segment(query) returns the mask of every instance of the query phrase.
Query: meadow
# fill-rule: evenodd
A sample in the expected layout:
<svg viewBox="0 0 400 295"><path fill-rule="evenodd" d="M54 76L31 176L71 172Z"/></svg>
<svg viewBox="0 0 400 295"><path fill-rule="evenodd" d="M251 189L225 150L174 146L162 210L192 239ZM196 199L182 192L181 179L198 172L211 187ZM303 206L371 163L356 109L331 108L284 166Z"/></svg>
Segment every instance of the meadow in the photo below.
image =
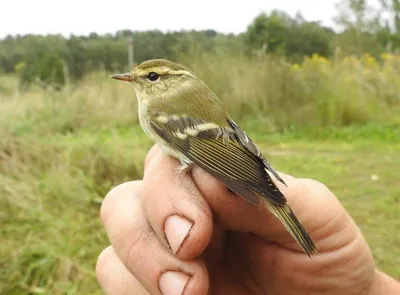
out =
<svg viewBox="0 0 400 295"><path fill-rule="evenodd" d="M97 72L86 76L79 85L70 85L60 92L35 88L25 92L19 91L16 77L0 76L0 233L0 294L102 294L95 277L96 256L109 244L99 218L100 205L106 193L117 184L142 177L144 157L152 145L138 125L136 100L131 87L108 78L109 73ZM373 252L378 267L396 278L400 278L400 218L400 185L399 178L400 156L400 56L386 54L377 59L367 54L359 58L338 55L330 60L314 55L300 64L293 64L277 57L267 56L249 61L245 56L228 56L206 55L199 57L182 57L180 61L196 72L219 96L226 104L232 116L260 146L275 168L298 177L314 178L326 184L338 197L361 228Z"/></svg>

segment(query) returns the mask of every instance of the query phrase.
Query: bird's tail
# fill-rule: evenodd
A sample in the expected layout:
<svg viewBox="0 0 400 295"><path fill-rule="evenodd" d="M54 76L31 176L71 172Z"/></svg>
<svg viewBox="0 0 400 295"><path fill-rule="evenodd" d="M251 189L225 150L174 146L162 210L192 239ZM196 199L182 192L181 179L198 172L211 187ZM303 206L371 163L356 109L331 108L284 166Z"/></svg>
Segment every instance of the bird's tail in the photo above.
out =
<svg viewBox="0 0 400 295"><path fill-rule="evenodd" d="M311 238L305 229L295 215L289 206L290 205L283 205L285 206L272 204L270 202L266 201L268 208L283 224L287 230L297 242L308 256L311 257L312 254L316 254L317 250Z"/></svg>

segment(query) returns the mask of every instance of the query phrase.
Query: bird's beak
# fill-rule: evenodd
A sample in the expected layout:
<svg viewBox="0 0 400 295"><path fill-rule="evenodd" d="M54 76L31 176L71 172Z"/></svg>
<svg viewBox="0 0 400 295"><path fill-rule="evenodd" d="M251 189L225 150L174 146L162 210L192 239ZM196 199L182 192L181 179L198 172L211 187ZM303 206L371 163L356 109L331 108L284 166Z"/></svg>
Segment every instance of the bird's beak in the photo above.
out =
<svg viewBox="0 0 400 295"><path fill-rule="evenodd" d="M134 80L133 76L132 74L128 72L129 73L121 74L114 74L110 76L111 78L124 81L129 82L133 82Z"/></svg>

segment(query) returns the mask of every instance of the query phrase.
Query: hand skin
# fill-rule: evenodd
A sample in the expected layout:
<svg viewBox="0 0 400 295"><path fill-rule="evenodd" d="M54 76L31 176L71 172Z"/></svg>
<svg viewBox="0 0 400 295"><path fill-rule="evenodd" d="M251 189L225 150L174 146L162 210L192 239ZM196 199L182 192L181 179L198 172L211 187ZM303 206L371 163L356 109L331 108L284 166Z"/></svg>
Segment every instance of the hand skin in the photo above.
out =
<svg viewBox="0 0 400 295"><path fill-rule="evenodd" d="M315 242L319 253L310 259L301 250L277 219L262 206L254 206L231 192L219 182L196 166L190 172L178 173L179 162L167 156L157 147L153 147L147 156L143 180L121 184L108 193L101 208L101 217L112 245L100 254L96 268L98 281L106 294L135 294L191 295L202 294L301 295L305 294L344 295L357 295L400 294L400 284L376 269L370 249L357 226L330 190L320 183L309 179L298 179L281 173L288 187L277 184L287 198L288 202Z"/></svg>

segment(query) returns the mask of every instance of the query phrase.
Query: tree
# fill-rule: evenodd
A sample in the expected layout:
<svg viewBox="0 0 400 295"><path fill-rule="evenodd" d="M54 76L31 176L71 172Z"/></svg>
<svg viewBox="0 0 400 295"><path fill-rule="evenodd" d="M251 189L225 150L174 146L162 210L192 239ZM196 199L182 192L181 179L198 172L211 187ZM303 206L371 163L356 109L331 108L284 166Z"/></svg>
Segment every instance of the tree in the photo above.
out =
<svg viewBox="0 0 400 295"><path fill-rule="evenodd" d="M285 13L280 11L274 10L269 15L262 13L258 16L255 19L248 27L246 35L246 39L248 45L252 50L257 49L261 49L265 45L267 45L267 51L274 52L285 53L286 47L286 43L289 38L289 32L291 24L291 20L290 16Z"/></svg>
<svg viewBox="0 0 400 295"><path fill-rule="evenodd" d="M67 52L65 59L67 62L68 72L71 78L76 81L80 80L84 75L86 71L86 53L84 45L82 40L78 37L72 35L66 42Z"/></svg>
<svg viewBox="0 0 400 295"><path fill-rule="evenodd" d="M294 18L283 12L274 10L269 14L263 13L256 17L254 21L250 24L246 33L246 44L251 51L258 50L264 47L269 52L284 54L296 60L300 60L305 56L311 55L315 53L325 56L329 56L331 52L330 44L334 35L334 30L323 27L319 22L307 22L299 12Z"/></svg>
<svg viewBox="0 0 400 295"><path fill-rule="evenodd" d="M359 55L366 52L377 54L388 49L388 47L394 48L399 47L400 43L399 32L400 34L400 0L379 0L379 6L372 6L365 0L343 0L337 5L338 15L334 21L343 28L343 32L339 34L335 44L339 46L350 53L354 53ZM385 18L388 14L389 19Z"/></svg>
<svg viewBox="0 0 400 295"><path fill-rule="evenodd" d="M37 84L41 87L45 89L49 89L60 90L65 84L66 80L64 68L64 64L61 58L51 52L45 52L26 63L20 72L20 84L22 89L26 89L33 83Z"/></svg>
<svg viewBox="0 0 400 295"><path fill-rule="evenodd" d="M400 48L400 0L380 0L380 3L382 8L382 12L386 12L389 15L388 26L392 28L391 44L393 49Z"/></svg>

